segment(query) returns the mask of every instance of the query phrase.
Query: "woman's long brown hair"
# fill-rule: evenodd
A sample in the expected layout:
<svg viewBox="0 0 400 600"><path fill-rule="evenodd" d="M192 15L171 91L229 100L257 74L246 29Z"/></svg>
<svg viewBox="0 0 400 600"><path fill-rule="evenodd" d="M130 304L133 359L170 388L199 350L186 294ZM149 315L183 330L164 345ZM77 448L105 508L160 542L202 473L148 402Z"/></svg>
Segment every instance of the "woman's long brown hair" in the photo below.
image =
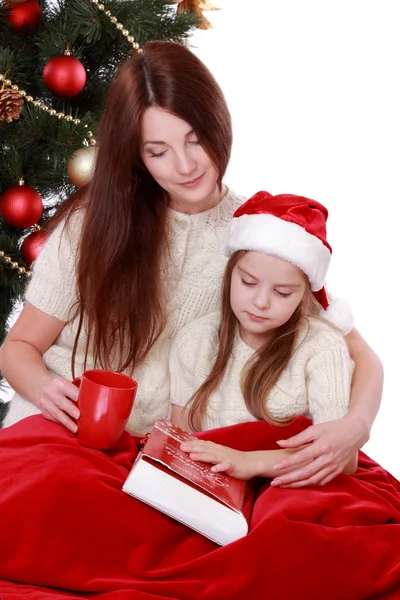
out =
<svg viewBox="0 0 400 600"><path fill-rule="evenodd" d="M244 399L249 412L258 419L265 420L274 425L285 425L293 419L276 419L269 413L266 401L270 392L282 373L293 353L299 328L304 322L304 315L318 314L315 300L309 287L303 299L289 320L283 325L275 330L273 339L256 351L245 367L242 376L241 386ZM233 254L228 261L224 275L222 287L221 308L218 349L216 358L210 374L202 385L188 401L190 427L196 431L201 430L201 421L205 417L209 398L221 382L231 358L238 327L237 319L231 308L230 293L232 273L234 268L240 259L248 251L242 250Z"/></svg>
<svg viewBox="0 0 400 600"><path fill-rule="evenodd" d="M79 327L72 358L73 372L79 334L84 326L88 337L85 364L90 350L96 366L110 367L110 356L116 358L112 368L132 370L146 355L166 326L165 299L161 275L163 261L168 261L167 195L147 171L140 157L141 139L141 118L147 108L153 106L169 111L191 125L204 149L214 164L219 175L218 184L220 188L230 155L232 139L230 115L222 92L210 72L194 54L182 45L168 42L147 42L141 52L130 58L121 66L108 95L106 105L96 135L98 151L94 175L87 189L83 189L63 205L53 221L53 226L79 208L84 207L84 218L77 265L77 280Z"/></svg>

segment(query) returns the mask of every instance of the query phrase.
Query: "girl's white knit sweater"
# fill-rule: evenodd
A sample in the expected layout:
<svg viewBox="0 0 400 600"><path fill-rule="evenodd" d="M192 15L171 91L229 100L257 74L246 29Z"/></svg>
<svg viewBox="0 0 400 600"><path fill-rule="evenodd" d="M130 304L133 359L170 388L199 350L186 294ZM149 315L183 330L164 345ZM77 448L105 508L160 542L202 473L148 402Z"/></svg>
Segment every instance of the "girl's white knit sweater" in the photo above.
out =
<svg viewBox="0 0 400 600"><path fill-rule="evenodd" d="M265 402L273 418L285 418L301 415L309 416L315 424L339 418L345 415L348 410L353 367L343 335L327 323L315 318L308 318L298 334L294 353ZM208 376L214 363L218 347L219 314L217 312L188 324L177 336L172 346L170 358L171 386L171 395L172 403L183 407ZM213 429L256 419L247 409L241 390L241 375L244 367L255 351L242 340L237 333L233 352L223 378L218 387L209 398L206 416L202 423L202 430Z"/></svg>

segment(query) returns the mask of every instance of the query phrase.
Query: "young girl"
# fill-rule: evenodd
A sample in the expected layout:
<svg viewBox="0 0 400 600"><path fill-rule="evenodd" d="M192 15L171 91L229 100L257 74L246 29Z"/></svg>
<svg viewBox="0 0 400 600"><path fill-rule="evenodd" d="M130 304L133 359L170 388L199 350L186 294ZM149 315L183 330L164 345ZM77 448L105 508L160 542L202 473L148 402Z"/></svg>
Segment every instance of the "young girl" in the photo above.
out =
<svg viewBox="0 0 400 600"><path fill-rule="evenodd" d="M225 253L230 257L223 280L221 316L215 313L191 323L179 333L173 346L170 361L173 420L188 430L207 430L253 420L264 420L277 425L287 423L296 415L309 415L315 424L342 418L348 412L353 365L343 336L352 326L351 313L339 299L330 306L323 286L331 257L331 249L326 240L326 226L327 210L320 204L307 198L291 195L272 196L266 192L259 192L236 211L225 240ZM225 471L238 478L247 479L257 476L274 477L277 473L273 465L294 451L284 450L257 452L242 452L197 439L182 446L194 459L214 463L213 471ZM345 468L345 472L354 472L358 456L354 453ZM322 483L329 481L331 473L326 472ZM305 453L304 463L312 458ZM332 326L322 316L337 324Z"/></svg>

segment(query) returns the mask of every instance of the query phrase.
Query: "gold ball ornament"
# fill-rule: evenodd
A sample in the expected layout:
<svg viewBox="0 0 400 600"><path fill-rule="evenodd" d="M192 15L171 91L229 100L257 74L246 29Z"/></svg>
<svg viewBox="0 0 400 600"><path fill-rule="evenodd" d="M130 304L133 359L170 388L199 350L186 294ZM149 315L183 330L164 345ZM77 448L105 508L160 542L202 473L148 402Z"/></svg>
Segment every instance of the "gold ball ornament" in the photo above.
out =
<svg viewBox="0 0 400 600"><path fill-rule="evenodd" d="M93 175L97 152L97 146L89 146L78 149L74 152L69 159L67 165L67 173L70 180L76 187L80 188L89 183Z"/></svg>

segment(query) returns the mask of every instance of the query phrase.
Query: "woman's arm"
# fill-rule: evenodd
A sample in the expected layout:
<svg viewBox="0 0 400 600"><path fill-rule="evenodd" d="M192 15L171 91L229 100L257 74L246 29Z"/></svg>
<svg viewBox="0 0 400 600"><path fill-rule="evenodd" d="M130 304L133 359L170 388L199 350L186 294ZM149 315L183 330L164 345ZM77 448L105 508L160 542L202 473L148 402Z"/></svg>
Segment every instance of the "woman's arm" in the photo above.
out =
<svg viewBox="0 0 400 600"><path fill-rule="evenodd" d="M380 407L382 395L384 375L381 361L356 329L354 328L345 338L347 343L350 355L355 364L355 370L353 375L350 402L350 407L348 415L352 420L359 433L358 434L360 445L359 450L369 439L371 429Z"/></svg>
<svg viewBox="0 0 400 600"><path fill-rule="evenodd" d="M48 349L58 336L66 323L50 316L26 302L16 322L8 334L0 350L0 368L8 382L15 391L38 407L46 418L61 423L71 431L76 432L76 424L70 417L76 418L80 415L77 408L70 400L77 400L78 390L72 383L62 378L53 378L47 369L42 357L43 353Z"/></svg>
<svg viewBox="0 0 400 600"><path fill-rule="evenodd" d="M383 384L383 368L379 359L362 337L357 330L353 329L345 338L348 346L349 352L355 364L355 370L353 376L351 389L350 406L347 414L339 419L311 426L303 432L287 440L281 440L280 445L285 448L297 448L301 445L308 444L307 450L292 456L290 459L282 461L275 466L276 472L276 477L272 484L293 487L304 485L317 484L323 485L341 472L354 473L356 469L356 459L357 453L368 440L371 428L380 406ZM313 462L305 468L300 468L299 462L306 458L312 458ZM281 476L280 469L290 467L299 467L287 475Z"/></svg>

